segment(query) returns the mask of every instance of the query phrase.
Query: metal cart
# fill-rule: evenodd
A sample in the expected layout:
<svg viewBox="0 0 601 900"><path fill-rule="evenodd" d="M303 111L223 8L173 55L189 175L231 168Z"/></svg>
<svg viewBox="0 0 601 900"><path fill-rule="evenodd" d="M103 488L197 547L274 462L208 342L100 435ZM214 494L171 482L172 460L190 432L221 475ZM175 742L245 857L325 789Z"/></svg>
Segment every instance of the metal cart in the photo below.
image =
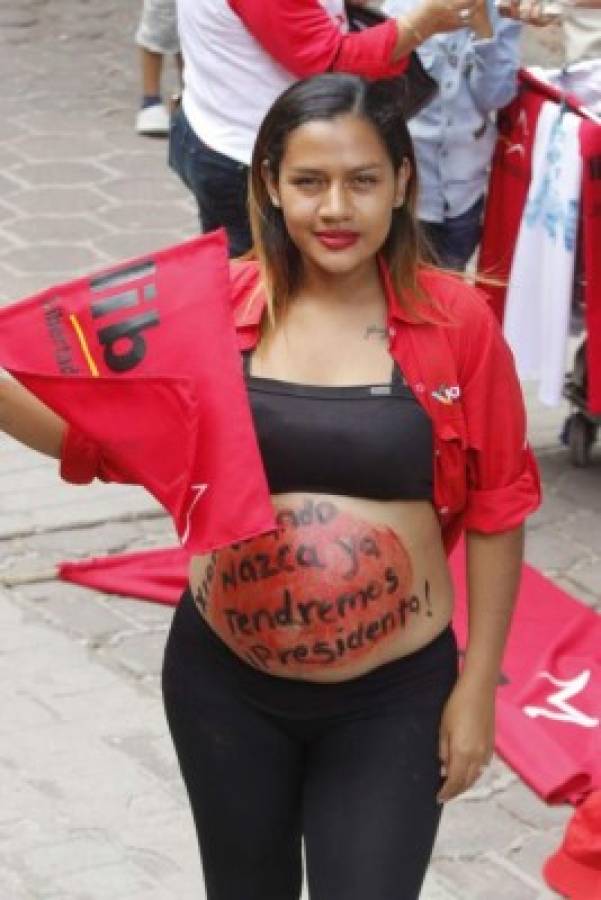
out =
<svg viewBox="0 0 601 900"><path fill-rule="evenodd" d="M566 375L563 391L563 395L570 402L572 410L565 422L561 436L562 442L568 447L571 462L576 466L583 467L588 465L592 448L597 438L598 430L601 425L601 416L594 415L589 412L587 406L587 380L586 351L587 339L584 337L574 356L572 371Z"/></svg>

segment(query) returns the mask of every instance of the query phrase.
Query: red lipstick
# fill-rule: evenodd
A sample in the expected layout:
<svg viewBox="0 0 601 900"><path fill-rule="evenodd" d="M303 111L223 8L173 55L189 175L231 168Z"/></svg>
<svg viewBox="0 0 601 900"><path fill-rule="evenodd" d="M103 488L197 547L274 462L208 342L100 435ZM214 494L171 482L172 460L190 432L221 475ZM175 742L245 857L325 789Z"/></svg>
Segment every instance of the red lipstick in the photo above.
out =
<svg viewBox="0 0 601 900"><path fill-rule="evenodd" d="M316 232L316 236L321 243L329 250L337 251L344 250L354 245L357 241L359 237L358 233L352 231L334 230Z"/></svg>

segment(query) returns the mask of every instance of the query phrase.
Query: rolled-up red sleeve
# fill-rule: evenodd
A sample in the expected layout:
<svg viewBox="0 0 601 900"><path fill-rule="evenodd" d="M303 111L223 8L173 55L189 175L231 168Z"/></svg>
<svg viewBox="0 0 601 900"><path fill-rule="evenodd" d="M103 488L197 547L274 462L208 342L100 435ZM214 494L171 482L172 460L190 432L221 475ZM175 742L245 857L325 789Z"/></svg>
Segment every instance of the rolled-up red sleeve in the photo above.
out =
<svg viewBox="0 0 601 900"><path fill-rule="evenodd" d="M526 445L523 449L523 464L520 474L509 483L496 488L484 489L476 487L468 489L468 502L465 513L465 529L469 530L490 533L509 530L521 524L527 516L537 509L541 500L541 489L538 468L531 449Z"/></svg>
<svg viewBox="0 0 601 900"><path fill-rule="evenodd" d="M348 72L372 79L386 78L404 73L408 63L408 56L392 63L392 56L397 40L397 23L391 20L357 33L346 34L316 0L229 0L230 5L252 35L277 62L298 78L308 77L330 71Z"/></svg>
<svg viewBox="0 0 601 900"><path fill-rule="evenodd" d="M527 516L537 509L541 501L541 487L537 464L526 439L526 419L522 393L511 352L502 335L496 319L483 299L474 311L474 319L464 360L464 369L461 382L467 430L468 487L464 523L467 530L491 533L508 530L521 524Z"/></svg>
<svg viewBox="0 0 601 900"><path fill-rule="evenodd" d="M62 479L73 484L87 484L96 478L106 482L126 483L126 479L102 452L100 446L81 432L71 426L67 426L61 447L60 466L60 474Z"/></svg>

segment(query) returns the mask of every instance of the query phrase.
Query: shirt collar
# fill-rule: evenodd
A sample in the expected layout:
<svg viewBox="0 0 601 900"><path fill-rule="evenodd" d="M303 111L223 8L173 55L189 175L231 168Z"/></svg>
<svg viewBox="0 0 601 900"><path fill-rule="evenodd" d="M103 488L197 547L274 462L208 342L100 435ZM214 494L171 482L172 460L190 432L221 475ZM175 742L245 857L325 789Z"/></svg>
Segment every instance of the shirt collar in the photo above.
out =
<svg viewBox="0 0 601 900"><path fill-rule="evenodd" d="M409 314L402 305L397 294L394 286L389 268L380 253L377 258L381 280L384 290L390 319L413 325L421 323L420 320Z"/></svg>
<svg viewBox="0 0 601 900"><path fill-rule="evenodd" d="M263 289L259 287L259 276L257 267L257 278L251 288L249 298L245 299L234 311L235 325L237 329L250 328L258 328L266 305L266 298ZM390 271L381 254L377 258L380 276L384 290L390 319L409 324L418 324L420 320L416 319L406 312L400 302L394 287Z"/></svg>

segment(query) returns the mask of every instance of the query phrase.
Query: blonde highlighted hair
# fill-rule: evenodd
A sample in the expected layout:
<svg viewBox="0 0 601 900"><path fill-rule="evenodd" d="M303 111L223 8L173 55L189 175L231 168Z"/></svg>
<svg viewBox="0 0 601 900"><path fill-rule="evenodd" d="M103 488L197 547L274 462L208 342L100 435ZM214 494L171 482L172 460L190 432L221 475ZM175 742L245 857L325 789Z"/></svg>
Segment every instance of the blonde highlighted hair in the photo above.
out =
<svg viewBox="0 0 601 900"><path fill-rule="evenodd" d="M435 300L426 295L419 282L418 271L432 261L416 218L417 180L414 150L399 101L398 89L393 80L369 82L356 75L330 73L297 82L276 100L263 121L255 143L249 178L249 211L254 247L250 254L259 262L262 284L267 300L267 326L276 324L281 313L300 286L302 275L302 264L299 251L289 237L281 210L272 203L265 183L265 169L277 185L281 165L289 136L298 127L317 120L331 120L346 115L356 115L366 120L374 127L386 149L396 174L407 159L411 168L403 206L393 210L390 231L380 252L389 270L395 291L406 312L417 320L440 321L440 311Z"/></svg>

